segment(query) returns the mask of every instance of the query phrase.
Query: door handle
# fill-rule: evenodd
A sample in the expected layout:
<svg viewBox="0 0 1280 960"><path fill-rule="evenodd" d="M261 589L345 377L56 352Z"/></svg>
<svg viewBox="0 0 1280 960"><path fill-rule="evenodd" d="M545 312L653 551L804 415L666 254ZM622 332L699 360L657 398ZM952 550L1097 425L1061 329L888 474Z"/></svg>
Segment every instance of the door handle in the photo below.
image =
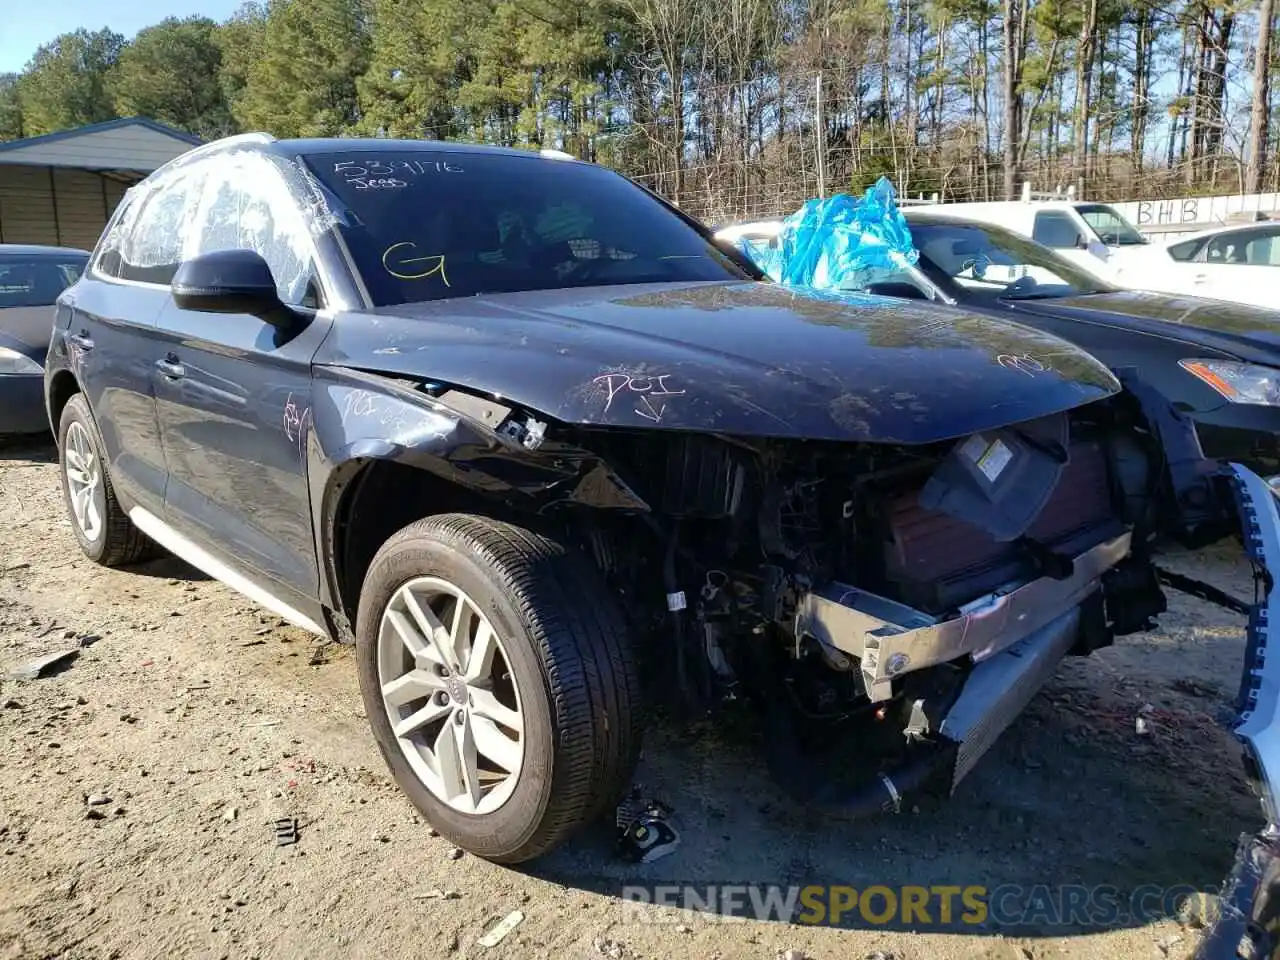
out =
<svg viewBox="0 0 1280 960"><path fill-rule="evenodd" d="M94 346L93 339L83 332L78 334L70 334L67 338L70 344L84 351L92 350Z"/></svg>
<svg viewBox="0 0 1280 960"><path fill-rule="evenodd" d="M179 379L185 376L185 367L179 362L174 359L163 359L156 361L155 366L166 378L173 379Z"/></svg>

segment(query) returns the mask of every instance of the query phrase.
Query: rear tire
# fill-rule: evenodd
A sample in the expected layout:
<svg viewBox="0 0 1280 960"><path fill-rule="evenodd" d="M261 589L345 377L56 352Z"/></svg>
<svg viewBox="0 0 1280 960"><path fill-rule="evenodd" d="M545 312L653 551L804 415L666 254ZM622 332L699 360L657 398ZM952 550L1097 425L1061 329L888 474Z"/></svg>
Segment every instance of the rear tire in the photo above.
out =
<svg viewBox="0 0 1280 960"><path fill-rule="evenodd" d="M518 863L543 855L617 802L630 783L640 748L640 698L637 673L622 617L597 572L581 557L547 537L510 524L476 516L447 514L419 520L390 537L373 559L361 592L356 629L356 654L362 694L377 744L395 779L430 824L459 847L497 863ZM502 740L496 739L488 716L502 717ZM470 755L471 771L450 761Z"/></svg>
<svg viewBox="0 0 1280 960"><path fill-rule="evenodd" d="M85 556L101 565L114 567L136 563L153 556L155 544L135 527L116 498L99 433L87 402L81 393L70 397L62 412L57 435L60 472L64 501L74 534Z"/></svg>

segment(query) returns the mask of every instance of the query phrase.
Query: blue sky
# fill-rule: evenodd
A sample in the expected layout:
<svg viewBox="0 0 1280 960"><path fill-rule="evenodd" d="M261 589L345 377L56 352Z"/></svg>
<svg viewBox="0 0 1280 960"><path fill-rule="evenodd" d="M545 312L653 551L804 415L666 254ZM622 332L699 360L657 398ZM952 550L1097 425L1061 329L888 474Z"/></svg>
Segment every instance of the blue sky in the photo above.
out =
<svg viewBox="0 0 1280 960"><path fill-rule="evenodd" d="M169 16L203 15L219 21L226 19L241 5L241 0L154 0L148 5L135 0L53 0L48 2L25 5L22 16L0 16L0 73L20 71L34 54L37 48L60 34L82 27L93 30L107 26L131 39L138 30ZM6 0L6 4L20 5L20 0Z"/></svg>

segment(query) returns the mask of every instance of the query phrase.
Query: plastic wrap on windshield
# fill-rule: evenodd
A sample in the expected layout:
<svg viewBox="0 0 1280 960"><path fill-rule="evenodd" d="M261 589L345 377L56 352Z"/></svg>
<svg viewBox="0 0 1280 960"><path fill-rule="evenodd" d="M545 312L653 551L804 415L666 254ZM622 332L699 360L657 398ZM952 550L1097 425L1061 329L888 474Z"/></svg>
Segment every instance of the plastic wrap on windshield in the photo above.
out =
<svg viewBox="0 0 1280 960"><path fill-rule="evenodd" d="M339 226L353 227L360 224L359 217L342 203L320 180L302 158L298 157L283 164L286 178L296 187L303 200L303 213L307 228L312 235L317 237Z"/></svg>
<svg viewBox="0 0 1280 960"><path fill-rule="evenodd" d="M896 193L890 181L883 176L860 199L846 193L824 199L814 199L786 218L773 242L753 238L740 240L737 246L777 283L821 290L860 290L870 283L915 264L919 257L905 219L896 204Z"/></svg>

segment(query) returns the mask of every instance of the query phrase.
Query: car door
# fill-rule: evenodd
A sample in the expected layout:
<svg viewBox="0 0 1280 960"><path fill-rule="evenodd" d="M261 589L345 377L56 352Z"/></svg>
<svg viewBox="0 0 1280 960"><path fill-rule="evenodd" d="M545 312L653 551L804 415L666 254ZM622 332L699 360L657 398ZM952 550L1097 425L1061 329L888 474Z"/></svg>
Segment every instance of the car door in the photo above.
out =
<svg viewBox="0 0 1280 960"><path fill-rule="evenodd" d="M1206 295L1203 282L1198 285L1196 280L1199 263L1207 241L1205 237L1193 237L1156 249L1141 276L1144 283L1132 285L1162 292L1191 296Z"/></svg>
<svg viewBox="0 0 1280 960"><path fill-rule="evenodd" d="M1190 264L1190 291L1198 295L1269 307L1275 307L1277 285L1280 281L1280 224L1254 226L1225 232L1212 236L1198 252L1194 263Z"/></svg>
<svg viewBox="0 0 1280 960"><path fill-rule="evenodd" d="M277 327L249 314L215 314L184 310L168 299L157 322L161 345L157 381L157 408L168 470L164 505L169 524L286 604L317 618L318 575L307 483L307 461L311 400L311 360L328 328L328 315L316 311L321 296L311 237L279 173L269 159L244 151L207 159L202 198L194 218L189 257L226 249L256 249L271 266L282 300L308 319L296 335L283 336Z"/></svg>
<svg viewBox="0 0 1280 960"><path fill-rule="evenodd" d="M117 496L126 508L137 505L157 514L162 511L167 472L156 414L153 364L158 355L156 320L169 294L168 284L181 259L181 226L193 196L191 183L179 174L160 175L129 191L106 228L85 275L59 298L51 344L54 354L65 358L88 402L100 434Z"/></svg>
<svg viewBox="0 0 1280 960"><path fill-rule="evenodd" d="M1102 272L1105 268L1105 247L1100 253L1091 252L1088 246L1088 235L1074 213L1064 210L1047 210L1036 212L1033 223L1032 239L1053 249L1060 255L1095 272Z"/></svg>

